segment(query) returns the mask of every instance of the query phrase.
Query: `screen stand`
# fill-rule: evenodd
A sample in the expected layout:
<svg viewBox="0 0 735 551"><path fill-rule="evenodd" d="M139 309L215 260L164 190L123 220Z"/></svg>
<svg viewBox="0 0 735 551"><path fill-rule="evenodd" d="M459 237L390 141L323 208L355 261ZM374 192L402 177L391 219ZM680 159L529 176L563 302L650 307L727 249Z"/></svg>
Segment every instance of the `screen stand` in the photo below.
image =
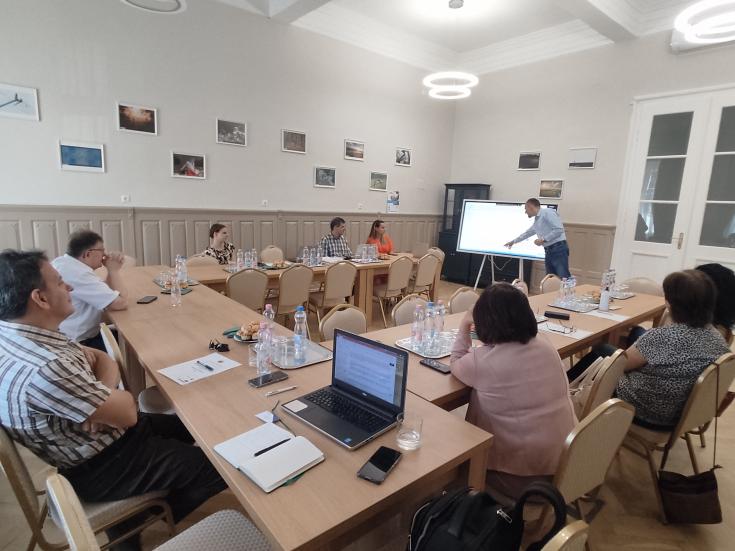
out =
<svg viewBox="0 0 735 551"><path fill-rule="evenodd" d="M483 271L485 262L489 255L484 254L483 257L473 289L476 291L478 286L481 275ZM495 282L494 271L494 262L491 254L490 256L491 266L491 284Z"/></svg>

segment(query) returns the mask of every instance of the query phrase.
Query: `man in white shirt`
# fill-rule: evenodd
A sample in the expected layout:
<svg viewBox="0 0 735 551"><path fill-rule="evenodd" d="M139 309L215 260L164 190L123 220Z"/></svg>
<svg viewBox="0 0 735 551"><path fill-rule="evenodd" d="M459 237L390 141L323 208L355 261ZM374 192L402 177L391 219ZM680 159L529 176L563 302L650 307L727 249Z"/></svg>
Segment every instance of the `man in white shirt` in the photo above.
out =
<svg viewBox="0 0 735 551"><path fill-rule="evenodd" d="M70 236L66 254L53 260L52 265L61 275L65 282L73 288L71 295L74 313L61 323L60 330L70 338L86 346L105 351L105 347L100 334L99 324L104 310L125 310L128 304L125 289L120 272L124 259L122 253L115 252L105 253L103 240L100 235L90 230L83 229L75 232ZM107 278L104 282L93 270L105 265L108 273Z"/></svg>

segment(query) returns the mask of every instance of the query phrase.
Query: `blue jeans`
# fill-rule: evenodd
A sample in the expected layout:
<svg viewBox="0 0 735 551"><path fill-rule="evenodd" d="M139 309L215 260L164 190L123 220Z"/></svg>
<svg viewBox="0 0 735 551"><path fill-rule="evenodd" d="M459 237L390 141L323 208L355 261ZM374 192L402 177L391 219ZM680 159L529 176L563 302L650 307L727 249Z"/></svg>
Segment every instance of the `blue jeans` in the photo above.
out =
<svg viewBox="0 0 735 551"><path fill-rule="evenodd" d="M569 249L566 241L565 240L553 244L545 248L545 265L547 274L554 274L561 278L568 278L570 275L568 260L569 256Z"/></svg>

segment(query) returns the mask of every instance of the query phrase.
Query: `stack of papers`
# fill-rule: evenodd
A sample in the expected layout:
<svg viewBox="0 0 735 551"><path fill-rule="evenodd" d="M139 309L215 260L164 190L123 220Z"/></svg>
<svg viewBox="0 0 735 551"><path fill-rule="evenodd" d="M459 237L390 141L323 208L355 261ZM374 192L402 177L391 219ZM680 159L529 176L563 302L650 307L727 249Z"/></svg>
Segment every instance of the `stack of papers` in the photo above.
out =
<svg viewBox="0 0 735 551"><path fill-rule="evenodd" d="M342 257L337 257L326 256L322 257L322 262L325 263L334 263L339 262L344 260L344 258Z"/></svg>
<svg viewBox="0 0 735 551"><path fill-rule="evenodd" d="M590 336L592 332L573 327L567 326L552 322L546 321L548 322L538 323L538 329L547 333L557 335L575 340L580 340Z"/></svg>
<svg viewBox="0 0 735 551"><path fill-rule="evenodd" d="M159 372L181 385L185 385L204 378L223 372L241 365L241 364L218 353L213 353L208 355L162 369Z"/></svg>
<svg viewBox="0 0 735 551"><path fill-rule="evenodd" d="M246 475L267 493L279 487L292 478L304 472L324 460L324 454L305 437L296 436L272 423L267 423L214 446L214 450L236 468Z"/></svg>
<svg viewBox="0 0 735 551"><path fill-rule="evenodd" d="M606 311L602 311L596 310L598 311L588 312L584 315L589 315L617 322L622 322L630 318L627 316Z"/></svg>

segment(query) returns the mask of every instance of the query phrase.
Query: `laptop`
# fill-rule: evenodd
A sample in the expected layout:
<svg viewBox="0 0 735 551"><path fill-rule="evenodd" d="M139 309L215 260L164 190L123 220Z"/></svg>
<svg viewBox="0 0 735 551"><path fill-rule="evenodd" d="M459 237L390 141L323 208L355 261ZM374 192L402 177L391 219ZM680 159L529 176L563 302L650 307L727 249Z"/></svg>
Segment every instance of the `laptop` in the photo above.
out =
<svg viewBox="0 0 735 551"><path fill-rule="evenodd" d="M405 407L406 385L408 362L408 352L341 330L335 330L333 351L332 382L330 386L325 387L284 404L283 408L289 413L349 449L356 449L395 426Z"/></svg>

